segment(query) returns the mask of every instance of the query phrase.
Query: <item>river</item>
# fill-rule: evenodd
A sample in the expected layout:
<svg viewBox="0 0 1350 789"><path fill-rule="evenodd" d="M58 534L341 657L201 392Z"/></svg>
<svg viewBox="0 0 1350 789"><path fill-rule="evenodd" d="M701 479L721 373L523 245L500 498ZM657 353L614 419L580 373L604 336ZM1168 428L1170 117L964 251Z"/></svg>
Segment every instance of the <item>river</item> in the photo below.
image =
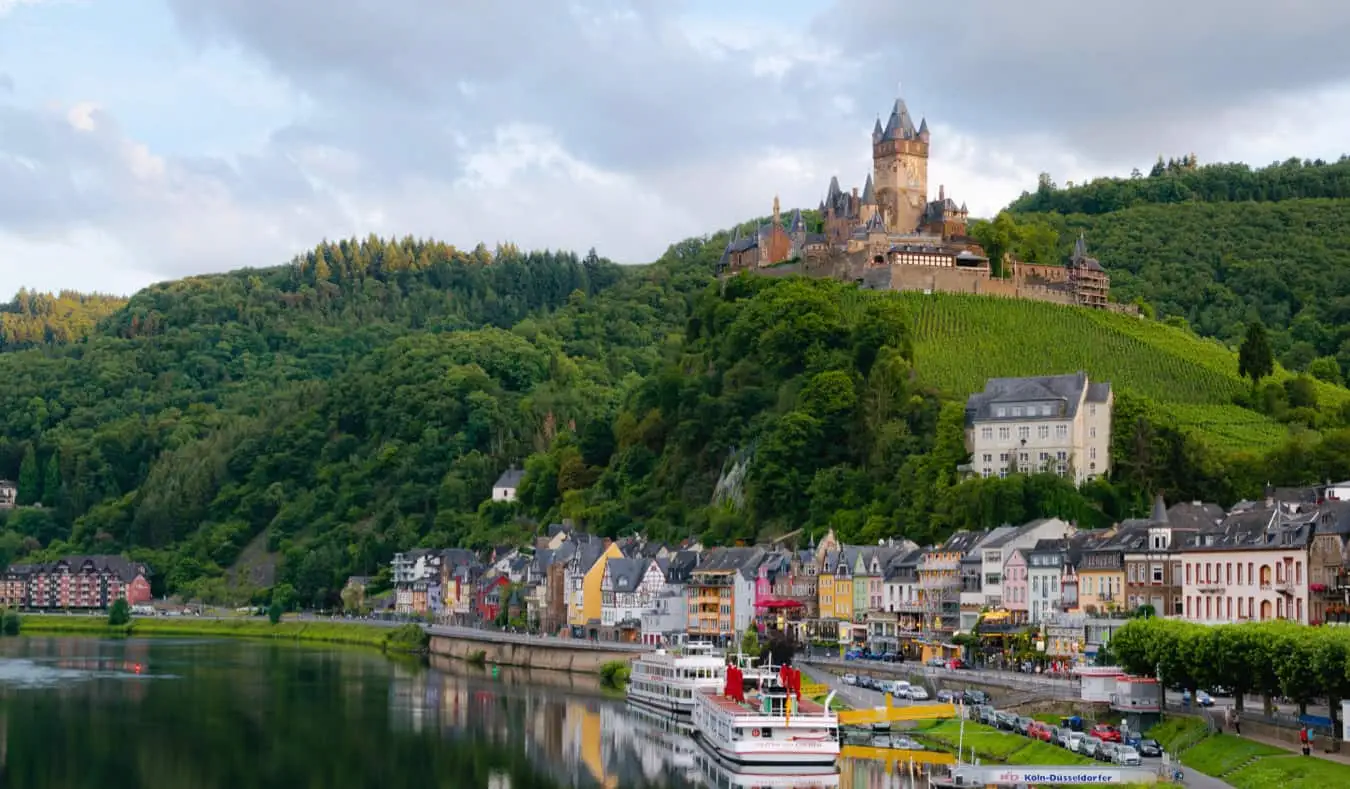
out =
<svg viewBox="0 0 1350 789"><path fill-rule="evenodd" d="M594 678L550 672L496 672L449 662L390 659L369 650L299 646L287 643L198 639L9 638L0 638L0 787L31 789L353 789L550 789L568 787L655 789L762 786L709 765L701 750L600 688ZM907 771L872 759L843 759L837 780L805 780L792 787L913 787Z"/></svg>

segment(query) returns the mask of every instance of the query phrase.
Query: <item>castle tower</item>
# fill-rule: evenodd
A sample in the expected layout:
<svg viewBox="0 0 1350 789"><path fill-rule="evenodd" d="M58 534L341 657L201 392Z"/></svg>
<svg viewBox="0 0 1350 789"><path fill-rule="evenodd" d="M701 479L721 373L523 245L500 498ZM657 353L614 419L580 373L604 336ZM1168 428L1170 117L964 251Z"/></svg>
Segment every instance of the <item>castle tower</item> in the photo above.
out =
<svg viewBox="0 0 1350 789"><path fill-rule="evenodd" d="M897 98L889 119L879 136L874 132L873 154L876 201L885 224L896 233L912 233L920 226L927 203L927 188L929 145L929 133L925 118L916 130L903 99Z"/></svg>

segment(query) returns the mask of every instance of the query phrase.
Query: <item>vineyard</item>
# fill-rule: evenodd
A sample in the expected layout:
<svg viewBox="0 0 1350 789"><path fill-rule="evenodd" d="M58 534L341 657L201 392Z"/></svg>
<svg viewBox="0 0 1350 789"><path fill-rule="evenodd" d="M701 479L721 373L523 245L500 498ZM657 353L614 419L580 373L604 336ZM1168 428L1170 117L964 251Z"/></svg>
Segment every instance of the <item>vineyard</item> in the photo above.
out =
<svg viewBox="0 0 1350 789"><path fill-rule="evenodd" d="M1286 435L1284 426L1261 414L1232 405L1234 397L1250 387L1238 376L1236 354L1218 343L1160 323L1129 316L1039 302L953 294L889 294L904 305L913 327L916 365L922 378L957 397L982 389L988 377L1044 375L1085 370L1092 379L1111 382L1116 390L1146 397L1160 404L1182 425L1195 430L1216 446L1248 449L1270 445ZM1318 397L1325 405L1336 405L1350 397L1345 389L1321 384ZM1277 369L1277 379L1289 374Z"/></svg>

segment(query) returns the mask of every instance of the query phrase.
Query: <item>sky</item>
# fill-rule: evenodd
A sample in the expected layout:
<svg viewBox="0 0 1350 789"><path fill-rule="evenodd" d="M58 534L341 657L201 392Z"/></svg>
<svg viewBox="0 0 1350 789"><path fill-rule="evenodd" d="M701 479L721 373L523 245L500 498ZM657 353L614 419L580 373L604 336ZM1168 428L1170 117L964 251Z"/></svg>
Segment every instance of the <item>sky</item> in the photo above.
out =
<svg viewBox="0 0 1350 789"><path fill-rule="evenodd" d="M597 252L622 263L649 262L673 242L769 213L775 195L785 207L818 205L832 176L859 188L870 168L869 131L899 96L932 127L930 188L967 203L973 215L991 216L1047 172L1059 184L1149 168L1159 155L1263 164L1292 157L1333 159L1350 151L1349 3L1339 0L1100 0L954 0L944 3L885 0L224 0L0 0L0 295L22 287L129 293L153 282L204 273L280 264L324 239L369 235L432 237L467 249L479 243Z"/></svg>

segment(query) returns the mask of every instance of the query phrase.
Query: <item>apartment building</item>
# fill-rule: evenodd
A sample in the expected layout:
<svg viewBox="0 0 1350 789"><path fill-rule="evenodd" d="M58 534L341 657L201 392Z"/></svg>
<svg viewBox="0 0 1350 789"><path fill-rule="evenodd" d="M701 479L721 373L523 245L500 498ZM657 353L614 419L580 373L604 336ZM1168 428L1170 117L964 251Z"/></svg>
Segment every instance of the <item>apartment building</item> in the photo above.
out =
<svg viewBox="0 0 1350 789"><path fill-rule="evenodd" d="M1187 620L1213 624L1255 620L1286 619L1307 624L1309 620L1308 575L1309 549L1317 521L1317 512L1304 512L1277 503L1233 511L1216 530L1196 534L1181 550L1183 615Z"/></svg>
<svg viewBox="0 0 1350 789"><path fill-rule="evenodd" d="M1046 470L1072 477L1080 484L1110 471L1111 414L1114 398L1110 383L1090 381L1084 372L1074 374L1023 378L989 378L984 391L969 396L966 407L966 445L972 459L964 471L986 477L1006 475L1017 471Z"/></svg>

